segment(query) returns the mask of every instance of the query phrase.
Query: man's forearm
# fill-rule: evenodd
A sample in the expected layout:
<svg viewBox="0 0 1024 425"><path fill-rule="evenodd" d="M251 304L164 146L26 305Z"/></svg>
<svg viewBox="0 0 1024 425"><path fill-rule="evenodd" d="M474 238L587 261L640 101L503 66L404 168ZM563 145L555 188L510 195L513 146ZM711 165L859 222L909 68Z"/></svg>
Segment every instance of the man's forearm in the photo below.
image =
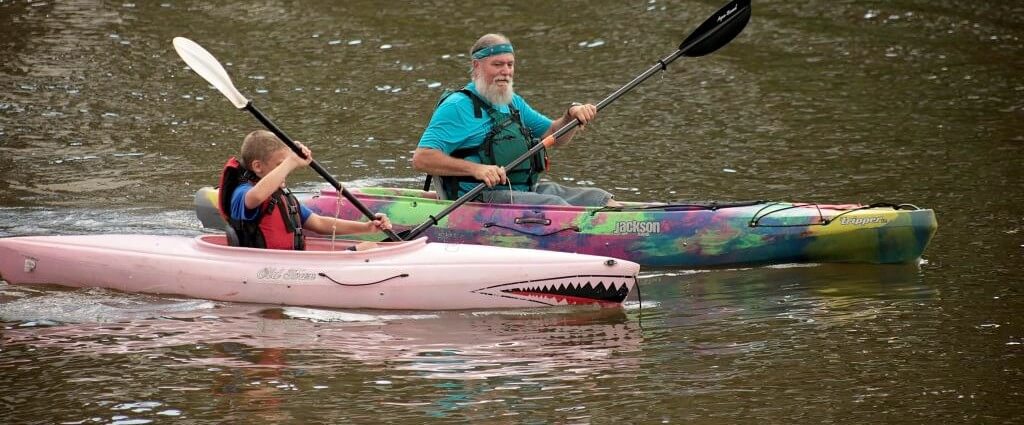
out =
<svg viewBox="0 0 1024 425"><path fill-rule="evenodd" d="M437 150L424 148L418 148L414 153L412 161L414 168L418 171L437 176L470 176L474 174L474 168L477 164L464 160L452 157Z"/></svg>
<svg viewBox="0 0 1024 425"><path fill-rule="evenodd" d="M563 114L563 116L553 121L543 136L542 139L547 137L573 120L574 119ZM556 141L556 146L566 143L571 140L579 127L575 127L563 135Z"/></svg>

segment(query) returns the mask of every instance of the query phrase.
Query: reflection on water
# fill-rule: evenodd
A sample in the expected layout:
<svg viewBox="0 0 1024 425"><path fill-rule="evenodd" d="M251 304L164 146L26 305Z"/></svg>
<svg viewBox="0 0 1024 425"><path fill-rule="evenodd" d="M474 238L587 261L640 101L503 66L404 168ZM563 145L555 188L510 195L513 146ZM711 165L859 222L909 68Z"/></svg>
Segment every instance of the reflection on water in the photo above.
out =
<svg viewBox="0 0 1024 425"><path fill-rule="evenodd" d="M645 280L646 294L660 300L661 308L645 318L644 346L658 353L646 358L653 364L644 370L658 370L660 379L676 383L670 387L686 396L684 405L668 409L667 417L695 419L716 418L726 423L754 416L772 422L787 422L806 416L855 418L859 421L884 422L886 410L899 405L901 410L928 403L933 394L961 400L959 409L967 407L971 398L984 396L977 386L953 386L939 376L956 367L956 360L946 356L952 345L963 348L963 343L952 343L946 333L946 319L935 312L941 308L940 292L920 278L923 272L914 266L803 265L731 270L713 270L675 276L671 273ZM654 399L668 404L676 397L666 393ZM718 406L713 411L699 406ZM821 406L831 406L825 414Z"/></svg>
<svg viewBox="0 0 1024 425"><path fill-rule="evenodd" d="M536 311L509 311L415 314L329 311L294 307L274 308L164 299L148 296L120 295L101 290L59 291L6 287L0 315L8 324L3 335L4 354L0 358L0 368L26 362L10 383L26 394L61 394L64 383L23 382L28 368L54 366L51 362L75 362L75 374L94 375L87 381L75 381L94 388L116 383L118 374L109 374L110 362L120 363L122 371L135 374L150 367L166 398L180 391L213 392L217 404L226 403L222 398L239 397L266 410L268 404L292 403L329 394L339 398L348 391L380 391L377 401L424 413L443 416L475 405L554 397L565 399L609 391L610 387L599 384L638 374L636 360L630 360L639 349L640 335L621 309ZM144 402L193 413L195 401L177 405L162 397L151 397ZM154 381L120 382L122 396L129 396ZM110 396L85 392L78 395L85 400ZM154 408L137 411L145 418L159 413ZM41 413L22 411L26 418ZM142 401L120 401L116 406ZM58 415L73 415L75 408ZM92 408L96 415L106 409ZM18 359L31 352L32 358Z"/></svg>
<svg viewBox="0 0 1024 425"><path fill-rule="evenodd" d="M246 421L265 416L285 420L419 422L423 416L475 421L506 415L525 421L633 420L650 403L661 406L646 419L717 419L732 423L753 415L774 423L823 414L814 406L833 405L836 418L882 420L893 404L914 411L919 404L933 407L921 417L942 417L995 395L985 388L947 379L959 362L985 361L973 354L947 355L982 341L1013 349L996 323L979 323L972 343L948 337L949 317L941 313L944 294L923 279L927 266L796 265L724 270L648 272L642 280L643 306L631 302L626 309L386 313L216 303L94 290L0 286L0 319L5 323L0 354L1 385L25 397L16 403L22 416L81 420L118 414L140 420L169 412L189 418ZM44 394L50 399L70 399L67 410L29 401ZM976 376L995 378L1003 374L983 367ZM958 400L944 408L931 402L938 398Z"/></svg>

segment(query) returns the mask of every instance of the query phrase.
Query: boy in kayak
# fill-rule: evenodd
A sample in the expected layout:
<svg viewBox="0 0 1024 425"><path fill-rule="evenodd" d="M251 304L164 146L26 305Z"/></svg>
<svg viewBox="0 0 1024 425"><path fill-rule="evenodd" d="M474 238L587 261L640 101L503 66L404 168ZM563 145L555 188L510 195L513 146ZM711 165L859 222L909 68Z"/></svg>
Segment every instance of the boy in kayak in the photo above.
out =
<svg viewBox="0 0 1024 425"><path fill-rule="evenodd" d="M224 167L221 178L219 204L220 211L237 236L239 246L271 249L302 250L306 247L303 229L325 235L379 232L384 229L391 229L391 221L383 214L377 213L374 220L362 222L326 217L316 214L300 203L294 195L284 187L286 178L293 170L307 166L312 162L311 150L297 142L305 158L299 157L271 132L257 129L246 136L241 147L241 163L234 157L230 158ZM356 246L357 251L375 247L375 243L367 242Z"/></svg>
<svg viewBox="0 0 1024 425"><path fill-rule="evenodd" d="M600 206L618 206L609 192L594 187L569 187L550 182L539 182L539 177L546 169L545 151L541 150L514 168L507 170L503 167L527 152L538 143L538 136L545 137L574 120L578 120L582 126L592 122L597 114L596 105L573 103L560 118L552 120L532 108L513 88L515 57L512 45L508 38L500 34L487 34L478 39L471 49L471 82L462 89L441 98L411 160L415 169L440 178L443 183L437 193L449 199L460 197L482 182L487 186L476 201L506 204ZM576 128L557 139L555 146L567 143L575 133Z"/></svg>

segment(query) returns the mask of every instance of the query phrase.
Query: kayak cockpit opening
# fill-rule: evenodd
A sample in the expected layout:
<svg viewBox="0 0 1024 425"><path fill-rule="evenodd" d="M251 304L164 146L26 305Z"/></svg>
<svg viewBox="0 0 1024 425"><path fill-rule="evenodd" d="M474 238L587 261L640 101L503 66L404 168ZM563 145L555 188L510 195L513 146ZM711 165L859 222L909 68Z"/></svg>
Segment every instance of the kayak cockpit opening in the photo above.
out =
<svg viewBox="0 0 1024 425"><path fill-rule="evenodd" d="M356 251L350 249L366 242L362 240L340 239L335 239L319 237L306 237L306 249L302 251L274 250L234 246L230 245L226 234L208 234L195 237L200 247L212 250L238 250L235 252L273 253L326 254L352 254L392 252L420 247L426 244L427 238L423 237L412 241L392 242L376 242L377 247L372 249Z"/></svg>

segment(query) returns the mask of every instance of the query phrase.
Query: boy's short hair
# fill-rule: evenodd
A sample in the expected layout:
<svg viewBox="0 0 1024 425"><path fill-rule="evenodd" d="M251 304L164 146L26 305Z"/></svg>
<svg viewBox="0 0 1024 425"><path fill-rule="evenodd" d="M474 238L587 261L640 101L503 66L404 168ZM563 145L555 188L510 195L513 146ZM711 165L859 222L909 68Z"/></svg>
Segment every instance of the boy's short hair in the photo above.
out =
<svg viewBox="0 0 1024 425"><path fill-rule="evenodd" d="M281 149L286 148L283 142L275 135L269 131L265 130L256 130L249 133L244 140L241 149L241 157L243 165L247 168L250 168L253 161L258 160L265 161L274 153Z"/></svg>

